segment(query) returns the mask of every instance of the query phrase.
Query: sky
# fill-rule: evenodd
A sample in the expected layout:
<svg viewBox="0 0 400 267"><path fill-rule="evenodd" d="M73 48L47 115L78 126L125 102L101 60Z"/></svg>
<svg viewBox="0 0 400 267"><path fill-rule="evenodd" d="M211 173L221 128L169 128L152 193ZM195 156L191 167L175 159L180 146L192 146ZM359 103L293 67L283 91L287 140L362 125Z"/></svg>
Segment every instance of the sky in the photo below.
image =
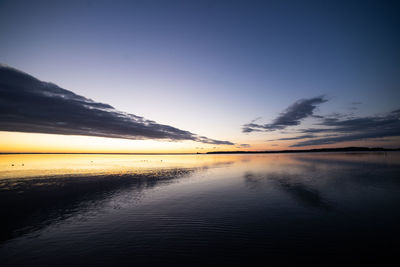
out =
<svg viewBox="0 0 400 267"><path fill-rule="evenodd" d="M399 17L400 5L398 1L97 1L0 1L0 135L0 152L170 152L183 153L225 150L271 150L353 146L400 147L400 21Z"/></svg>

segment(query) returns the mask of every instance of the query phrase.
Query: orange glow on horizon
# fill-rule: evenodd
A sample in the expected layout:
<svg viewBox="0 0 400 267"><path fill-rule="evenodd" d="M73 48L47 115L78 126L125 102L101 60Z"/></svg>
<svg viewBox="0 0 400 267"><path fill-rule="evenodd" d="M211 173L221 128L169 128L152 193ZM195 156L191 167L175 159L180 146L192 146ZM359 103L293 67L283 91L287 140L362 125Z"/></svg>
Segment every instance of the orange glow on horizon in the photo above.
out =
<svg viewBox="0 0 400 267"><path fill-rule="evenodd" d="M267 150L271 151L284 150L292 150L316 148L328 148L354 146L373 147L394 147L398 144L398 140L384 142L376 140L346 142L335 144L306 147L291 147L294 141L267 142L263 141L253 141L250 147L242 147L235 145L221 145L205 144L192 141L175 141L153 140L136 140L109 138L88 136L64 135L31 133L11 132L0 131L0 153L198 153L204 153L212 151L260 151ZM244 143L245 141L241 142L236 143Z"/></svg>
<svg viewBox="0 0 400 267"><path fill-rule="evenodd" d="M46 134L32 133L9 132L0 131L0 153L55 153L194 153L199 152L235 150L235 146L204 144L192 141L180 141L146 140L135 140L99 137L87 136Z"/></svg>

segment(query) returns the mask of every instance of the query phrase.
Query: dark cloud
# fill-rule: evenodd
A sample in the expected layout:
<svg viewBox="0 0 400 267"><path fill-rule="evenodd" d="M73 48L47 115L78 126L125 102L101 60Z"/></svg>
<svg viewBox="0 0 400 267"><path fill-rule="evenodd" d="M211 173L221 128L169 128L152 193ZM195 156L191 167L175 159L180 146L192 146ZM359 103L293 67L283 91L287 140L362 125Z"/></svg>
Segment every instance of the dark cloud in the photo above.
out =
<svg viewBox="0 0 400 267"><path fill-rule="evenodd" d="M302 133L319 133L330 132L331 130L332 129L322 128L309 128L307 129L303 129L299 131Z"/></svg>
<svg viewBox="0 0 400 267"><path fill-rule="evenodd" d="M390 128L391 130L394 126L398 126L399 122L400 110L395 110L383 116L377 116L361 117L344 119L336 118L324 118L321 123L317 124L322 126L333 127L336 132L352 132L362 130L376 130L384 128L385 129Z"/></svg>
<svg viewBox="0 0 400 267"><path fill-rule="evenodd" d="M281 113L271 124L259 125L252 122L243 126L243 132L264 131L271 131L283 129L289 126L299 125L304 118L311 117L317 120L317 128L310 128L297 131L298 136L290 137L284 137L267 141L285 141L307 139L293 144L292 147L298 147L318 145L333 144L341 142L362 140L375 138L400 137L400 109L391 112L383 115L370 116L366 117L357 117L352 113L347 114L337 113L333 113L324 116L312 114L318 105L327 101L323 96L314 98L299 100L287 108L285 112ZM352 105L355 106L362 104L361 102L353 102ZM294 134L294 132L286 132L283 134Z"/></svg>
<svg viewBox="0 0 400 267"><path fill-rule="evenodd" d="M262 117L257 117L250 122L253 123L257 121L258 120L262 119Z"/></svg>
<svg viewBox="0 0 400 267"><path fill-rule="evenodd" d="M252 146L249 144L239 144L239 145L235 147L240 148L248 148Z"/></svg>
<svg viewBox="0 0 400 267"><path fill-rule="evenodd" d="M258 132L264 131L261 129L259 129L261 125L262 128L262 125L254 124L255 123L251 123L243 125L242 130L243 133Z"/></svg>
<svg viewBox="0 0 400 267"><path fill-rule="evenodd" d="M272 123L263 125L254 123L254 119L251 123L243 125L242 131L246 133L257 131L272 131L279 130L287 128L286 127L299 125L303 119L313 116L318 118L319 116L314 115L314 111L318 105L327 102L327 100L324 96L320 96L309 99L302 99L297 101L290 106L275 119Z"/></svg>
<svg viewBox="0 0 400 267"><path fill-rule="evenodd" d="M400 108L384 115L343 119L335 117L324 118L320 123L316 124L326 128L306 129L300 131L304 134L317 133L335 133L335 136L322 136L313 139L300 142L291 146L293 147L297 147L317 145L332 144L347 141L354 141L375 138L393 137L400 136Z"/></svg>
<svg viewBox="0 0 400 267"><path fill-rule="evenodd" d="M188 131L181 130L174 127L157 123L139 116L119 111L107 104L97 102L61 88L54 84L41 81L27 74L0 64L0 130L5 131L30 132L70 135L78 135L133 139L160 139L177 141L184 140L190 140L208 144L227 145L233 145L233 142L216 140L194 134Z"/></svg>
<svg viewBox="0 0 400 267"><path fill-rule="evenodd" d="M354 111L359 109L359 106L363 103L361 102L351 102L350 105L351 103L351 107L349 107L349 111L350 110Z"/></svg>
<svg viewBox="0 0 400 267"><path fill-rule="evenodd" d="M288 137L275 139L269 140L267 141L279 141L296 140L310 138L312 138L317 137L315 135L311 134L306 134L302 135L293 137Z"/></svg>

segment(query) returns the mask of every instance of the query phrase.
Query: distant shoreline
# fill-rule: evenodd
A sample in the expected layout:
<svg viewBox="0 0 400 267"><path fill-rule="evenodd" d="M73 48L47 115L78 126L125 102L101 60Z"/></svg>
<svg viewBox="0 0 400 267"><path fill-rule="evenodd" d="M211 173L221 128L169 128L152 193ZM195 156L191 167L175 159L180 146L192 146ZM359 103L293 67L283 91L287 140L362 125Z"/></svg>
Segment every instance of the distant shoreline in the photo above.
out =
<svg viewBox="0 0 400 267"><path fill-rule="evenodd" d="M55 155L192 155L197 153L111 153L103 152L105 153L97 152L0 152L0 155L27 155L25 154L34 155L44 155L48 154ZM205 153L204 153L202 154L207 154Z"/></svg>
<svg viewBox="0 0 400 267"><path fill-rule="evenodd" d="M295 150L288 150L266 151L222 151L208 152L205 154L262 154L283 153L298 153L329 152L371 152L378 151L376 152L396 151L400 151L400 148L389 149L385 148L381 148L377 147L378 148L360 147L344 147L342 148L323 148L317 149Z"/></svg>
<svg viewBox="0 0 400 267"><path fill-rule="evenodd" d="M361 147L344 147L342 148L323 148L317 149L295 150L283 150L261 151L213 151L202 153L198 152L190 153L101 153L97 152L93 153L89 152L71 152L67 153L59 152L4 152L0 153L0 155L19 155L26 154L39 155L44 154L77 155L87 154L88 155L191 155L222 154L263 154L286 153L303 153L326 152L379 152L400 151L400 148L396 148L392 149L376 147L377 148Z"/></svg>

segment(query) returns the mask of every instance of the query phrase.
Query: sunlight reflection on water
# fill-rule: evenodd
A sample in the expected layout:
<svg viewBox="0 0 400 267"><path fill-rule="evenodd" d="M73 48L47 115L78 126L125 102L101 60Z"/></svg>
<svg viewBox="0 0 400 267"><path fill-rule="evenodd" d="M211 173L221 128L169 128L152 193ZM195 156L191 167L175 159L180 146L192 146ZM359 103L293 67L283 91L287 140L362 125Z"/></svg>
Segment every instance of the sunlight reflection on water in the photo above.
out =
<svg viewBox="0 0 400 267"><path fill-rule="evenodd" d="M246 263L268 257L269 261L291 264L301 261L317 262L333 256L333 262L368 262L389 260L398 250L400 214L398 207L400 202L400 152L383 153L256 154L250 155L0 155L0 209L5 216L1 222L0 265L5 266L24 264L70 265L77 264L117 265L170 263L176 260L193 264L228 263Z"/></svg>

